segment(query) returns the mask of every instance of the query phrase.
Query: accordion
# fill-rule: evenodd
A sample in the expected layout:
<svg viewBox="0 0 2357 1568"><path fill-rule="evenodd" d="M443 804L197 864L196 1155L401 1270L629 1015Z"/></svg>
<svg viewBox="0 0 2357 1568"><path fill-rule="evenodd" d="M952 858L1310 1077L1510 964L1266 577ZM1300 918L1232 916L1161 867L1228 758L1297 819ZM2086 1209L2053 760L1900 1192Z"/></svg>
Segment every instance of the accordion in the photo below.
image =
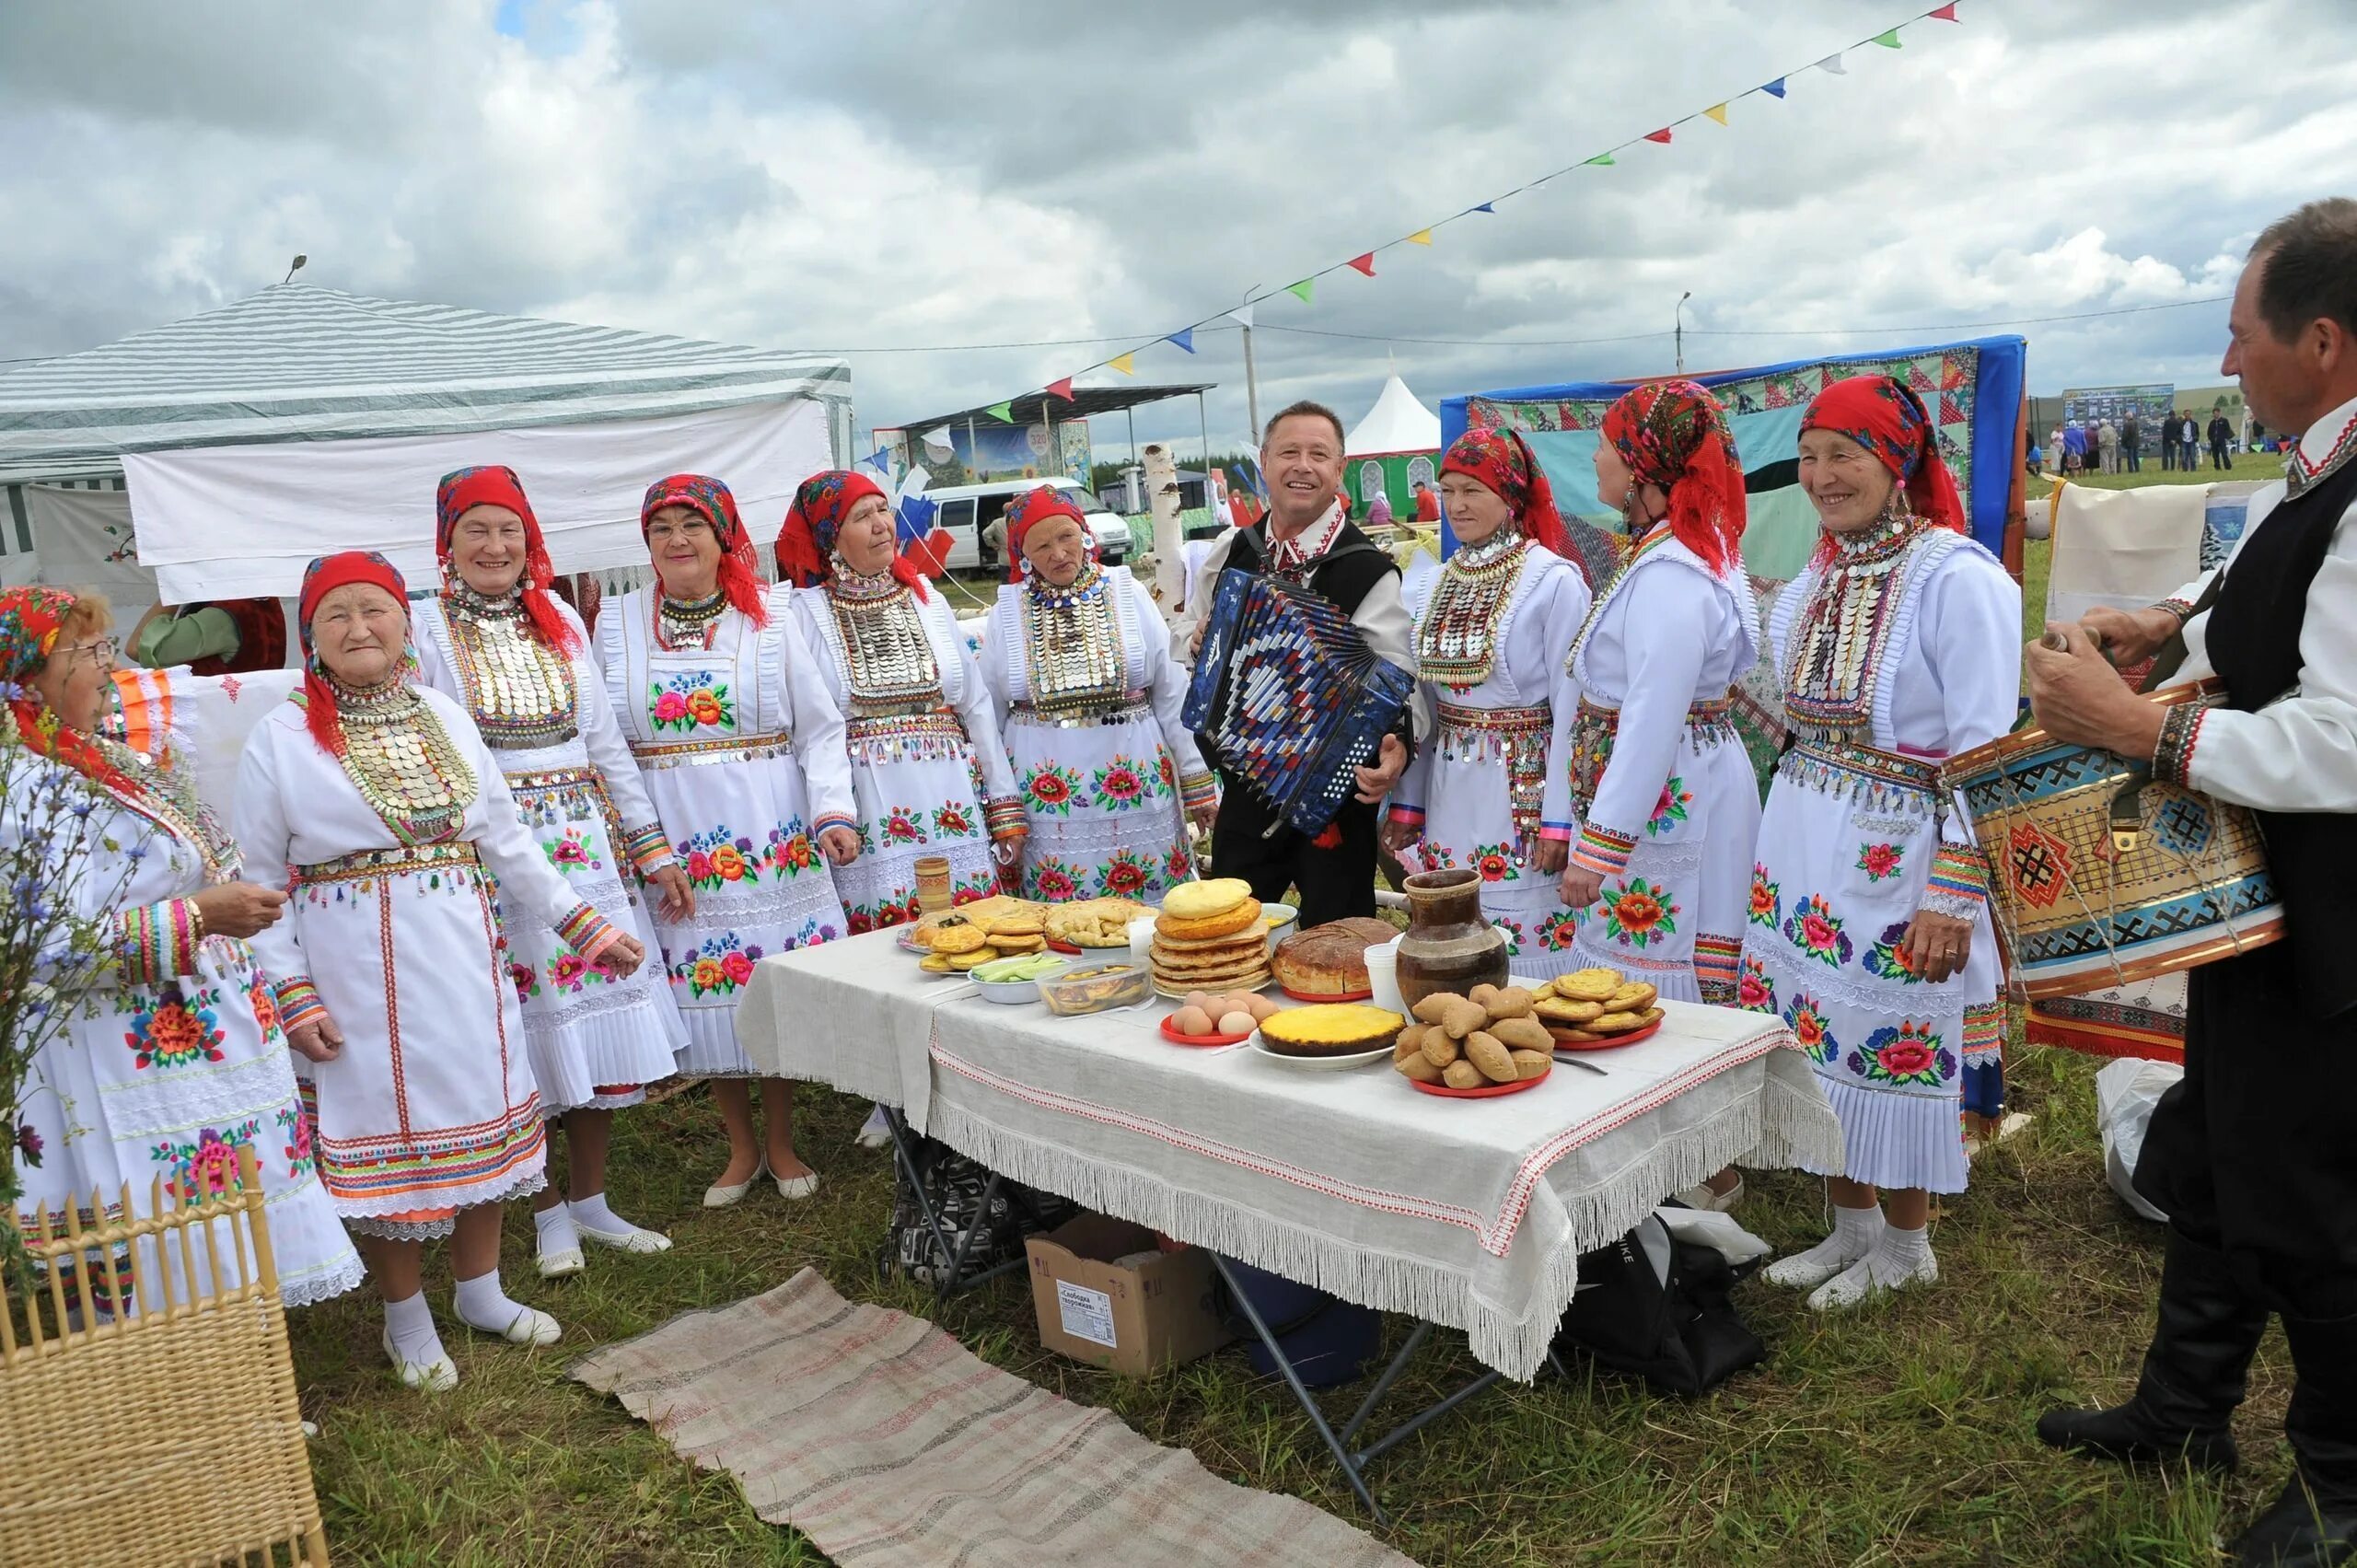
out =
<svg viewBox="0 0 2357 1568"><path fill-rule="evenodd" d="M1414 675L1375 654L1339 608L1318 594L1237 569L1224 570L1214 590L1181 719L1225 769L1246 781L1271 804L1281 820L1313 836L1327 826L1354 789L1353 769L1370 763L1413 692Z"/></svg>

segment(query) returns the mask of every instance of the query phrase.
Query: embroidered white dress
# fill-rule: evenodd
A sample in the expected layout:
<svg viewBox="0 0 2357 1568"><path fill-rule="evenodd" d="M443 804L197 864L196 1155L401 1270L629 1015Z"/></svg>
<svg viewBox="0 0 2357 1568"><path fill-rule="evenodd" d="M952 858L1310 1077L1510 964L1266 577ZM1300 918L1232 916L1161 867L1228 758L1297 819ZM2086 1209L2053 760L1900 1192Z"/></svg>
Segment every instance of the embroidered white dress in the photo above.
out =
<svg viewBox="0 0 2357 1568"><path fill-rule="evenodd" d="M1761 812L1756 774L1731 721L1730 688L1756 660L1758 616L1740 563L1716 573L1661 525L1639 541L1627 565L1604 592L1573 651L1570 668L1581 696L1568 749L1573 804L1582 825L1570 859L1605 877L1599 902L1583 912L1573 945L1580 964L1616 967L1676 1000L1733 1005L1750 860Z"/></svg>
<svg viewBox="0 0 2357 1568"><path fill-rule="evenodd" d="M249 737L240 769L236 822L249 879L290 888L286 916L252 942L289 1022L323 1005L345 1038L336 1058L302 1066L313 1108L320 1178L349 1226L401 1239L448 1235L458 1210L539 1190L546 1159L540 1106L497 921L500 903L582 944L605 924L601 912L582 901L523 829L498 762L462 708L439 691L412 688L470 779L456 825L426 842L406 842L308 729L299 699L277 707Z"/></svg>
<svg viewBox="0 0 2357 1568"><path fill-rule="evenodd" d="M847 930L837 885L817 841L824 826L852 824L851 780L842 760L842 715L819 679L819 666L785 610L784 589L770 592L767 624L759 627L722 600L702 632L666 642L656 624L658 591L643 588L605 604L598 618L597 646L610 705L641 770L644 785L696 893L696 913L685 923L656 921L666 969L689 1036L679 1070L699 1076L756 1076L735 1034L734 1011L759 958L839 937Z"/></svg>
<svg viewBox="0 0 2357 1568"><path fill-rule="evenodd" d="M1004 738L1029 830L1022 864L1023 895L1052 902L1085 897L1125 897L1155 902L1190 871L1185 809L1215 795L1215 785L1179 716L1190 672L1172 657L1169 630L1124 567L1089 567L1065 590L1029 582L1003 587L989 619L979 666Z"/></svg>
<svg viewBox="0 0 2357 1568"><path fill-rule="evenodd" d="M116 943L94 959L46 952L40 970L46 981L83 992L70 1019L36 1051L21 1099L22 1117L42 1146L39 1167L18 1159L20 1227L29 1237L44 1202L56 1235L70 1205L89 1224L94 1188L109 1219L122 1219L121 1193L128 1183L134 1218L150 1215L156 1180L182 1198L235 1186L238 1147L250 1146L257 1157L283 1302L291 1307L326 1300L358 1285L364 1267L317 1175L312 1140L271 989L247 943L215 935L193 945L170 941L175 904L236 875L236 848L203 816L183 779L170 779L119 752L135 791L100 790L51 761L17 754L0 796L0 844L18 853L35 837L45 846L43 894L69 900L77 916L110 927ZM134 1292L139 1270L182 1266L177 1246L165 1260L151 1242L122 1260L122 1286ZM72 1281L75 1299L111 1310L110 1280ZM68 832L52 832L52 811L86 798L97 806ZM222 1254L225 1281L241 1280L241 1260Z"/></svg>
<svg viewBox="0 0 2357 1568"><path fill-rule="evenodd" d="M1021 816L988 689L943 594L932 589L924 600L887 576L867 584L838 582L793 591L791 607L802 634L815 652L825 689L845 715L844 744L855 798L861 856L837 874L852 932L911 922L920 915L914 864L923 854L946 856L957 901L969 901L995 892L999 880L991 848L993 828Z"/></svg>
<svg viewBox="0 0 2357 1568"><path fill-rule="evenodd" d="M2015 719L2019 688L2020 594L1997 560L1963 536L1918 525L1894 543L1883 532L1852 552L1853 581L1847 611L1833 610L1827 570L1813 563L1782 595L1769 633L1784 681L1790 746L1768 799L1752 879L1741 982L1744 1005L1782 1016L1794 1028L1844 1131L1847 1177L1879 1187L1956 1192L1967 1185L1960 1096L1966 1066L2001 1051L2004 1028L1999 959L1985 903L1986 876L1961 804L1937 785L1937 762L2007 732ZM1908 925L1924 907L1973 919L1965 970L1935 985L1909 970L1901 947Z"/></svg>
<svg viewBox="0 0 2357 1568"><path fill-rule="evenodd" d="M412 638L422 681L464 704L501 762L524 830L580 898L623 924L655 954L661 948L651 903L635 890L636 874L672 862L671 851L612 713L585 629L569 607L554 602L582 641L570 660L526 637L519 598L486 602L473 595L447 596L412 607ZM644 1101L644 1085L670 1076L686 1034L660 965L650 962L627 978L586 963L547 925L503 906L507 969L523 1006L526 1039L544 1116L585 1107L611 1108Z"/></svg>
<svg viewBox="0 0 2357 1568"><path fill-rule="evenodd" d="M1542 547L1518 539L1499 541L1509 552L1486 560L1480 546L1462 548L1446 567L1417 576L1404 591L1416 625L1419 681L1434 714L1435 727L1391 793L1389 816L1422 830L1413 854L1424 871L1469 866L1480 871L1482 912L1508 937L1515 975L1544 980L1578 967L1572 955L1574 917L1557 899L1557 877L1533 865L1538 841L1573 836L1567 745L1578 695L1563 657L1591 606L1590 589L1576 567Z"/></svg>

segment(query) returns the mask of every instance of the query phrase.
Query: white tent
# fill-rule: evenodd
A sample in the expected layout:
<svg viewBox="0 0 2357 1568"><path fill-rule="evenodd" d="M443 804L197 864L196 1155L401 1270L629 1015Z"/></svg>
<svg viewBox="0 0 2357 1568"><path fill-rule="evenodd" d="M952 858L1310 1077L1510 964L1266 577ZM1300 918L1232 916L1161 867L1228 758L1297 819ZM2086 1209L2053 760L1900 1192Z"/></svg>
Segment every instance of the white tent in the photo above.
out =
<svg viewBox="0 0 2357 1568"><path fill-rule="evenodd" d="M1441 424L1437 413L1422 405L1396 374L1389 376L1375 404L1350 432L1345 442L1346 457L1354 458L1434 452L1441 446Z"/></svg>
<svg viewBox="0 0 2357 1568"><path fill-rule="evenodd" d="M46 556L41 533L100 507L53 508L62 486L124 488L140 564L156 572L164 602L293 592L312 555L348 547L381 550L415 580L431 581L434 488L443 472L473 463L509 463L525 478L560 571L586 571L644 561L635 521L644 485L674 470L713 472L731 483L749 528L772 530L798 482L815 470L847 460L852 436L849 366L838 359L357 296L284 284L217 310L0 377L0 479L8 508L0 528L10 579L26 577L24 552ZM61 577L92 552L75 544L36 573Z"/></svg>

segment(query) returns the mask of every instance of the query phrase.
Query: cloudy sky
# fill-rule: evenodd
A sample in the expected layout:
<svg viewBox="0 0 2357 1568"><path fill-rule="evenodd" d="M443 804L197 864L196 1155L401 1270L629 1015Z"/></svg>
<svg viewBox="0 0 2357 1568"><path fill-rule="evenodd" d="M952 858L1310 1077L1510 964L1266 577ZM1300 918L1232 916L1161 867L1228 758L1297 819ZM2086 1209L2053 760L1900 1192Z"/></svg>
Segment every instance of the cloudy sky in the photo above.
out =
<svg viewBox="0 0 2357 1568"><path fill-rule="evenodd" d="M1422 395L1670 369L1673 307L1687 289L1688 366L1730 366L1961 336L1959 325L2157 306L2223 295L2255 231L2304 199L2357 188L2357 7L2333 0L2143 0L2107 6L1963 0L1960 23L1910 26L1900 51L1854 50L1841 77L1803 67L1922 8L1923 0L1480 5L1390 0L1194 0L1189 6L867 0L856 6L712 0L420 0L358 7L291 1L9 0L0 22L0 360L67 353L245 296L307 251L306 281L341 289L774 346L926 352L850 354L863 428L1016 394L1790 71L1790 97L1735 101L1726 130L1702 121L1439 230L1434 246L1385 251L1372 281L1346 273L1259 307L1261 406L1308 394L1362 412L1391 365ZM2110 381L2214 382L2226 307L2212 303L2023 326L2034 390ZM1139 355L1140 380L1213 380L1213 444L1241 444L1247 428L1239 339L1228 331ZM1193 442L1192 401L1139 424Z"/></svg>

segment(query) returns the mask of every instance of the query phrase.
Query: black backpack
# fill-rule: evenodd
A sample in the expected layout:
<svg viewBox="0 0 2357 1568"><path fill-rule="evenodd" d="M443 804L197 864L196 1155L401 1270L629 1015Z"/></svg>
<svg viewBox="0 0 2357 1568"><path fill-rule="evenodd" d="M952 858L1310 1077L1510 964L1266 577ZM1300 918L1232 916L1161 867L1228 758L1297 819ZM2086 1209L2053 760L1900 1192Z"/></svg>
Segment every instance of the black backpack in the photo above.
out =
<svg viewBox="0 0 2357 1568"><path fill-rule="evenodd" d="M1736 1268L1712 1247L1678 1240L1650 1215L1614 1245L1580 1256L1577 1288L1554 1342L1557 1353L1582 1351L1597 1365L1641 1377L1657 1388L1686 1397L1696 1397L1765 1358L1765 1347L1737 1316L1729 1299L1734 1285L1757 1265Z"/></svg>
<svg viewBox="0 0 2357 1568"><path fill-rule="evenodd" d="M961 1271L968 1277L1022 1256L1027 1236L1056 1227L1079 1212L1077 1205L1004 1179L984 1210L983 1197L991 1174L989 1168L932 1138L917 1136L910 1140L921 1181L953 1250L969 1230L976 1233L968 1246ZM910 1183L907 1170L896 1162L896 1191L889 1226L879 1262L881 1272L928 1284L941 1284L950 1260L943 1255Z"/></svg>

